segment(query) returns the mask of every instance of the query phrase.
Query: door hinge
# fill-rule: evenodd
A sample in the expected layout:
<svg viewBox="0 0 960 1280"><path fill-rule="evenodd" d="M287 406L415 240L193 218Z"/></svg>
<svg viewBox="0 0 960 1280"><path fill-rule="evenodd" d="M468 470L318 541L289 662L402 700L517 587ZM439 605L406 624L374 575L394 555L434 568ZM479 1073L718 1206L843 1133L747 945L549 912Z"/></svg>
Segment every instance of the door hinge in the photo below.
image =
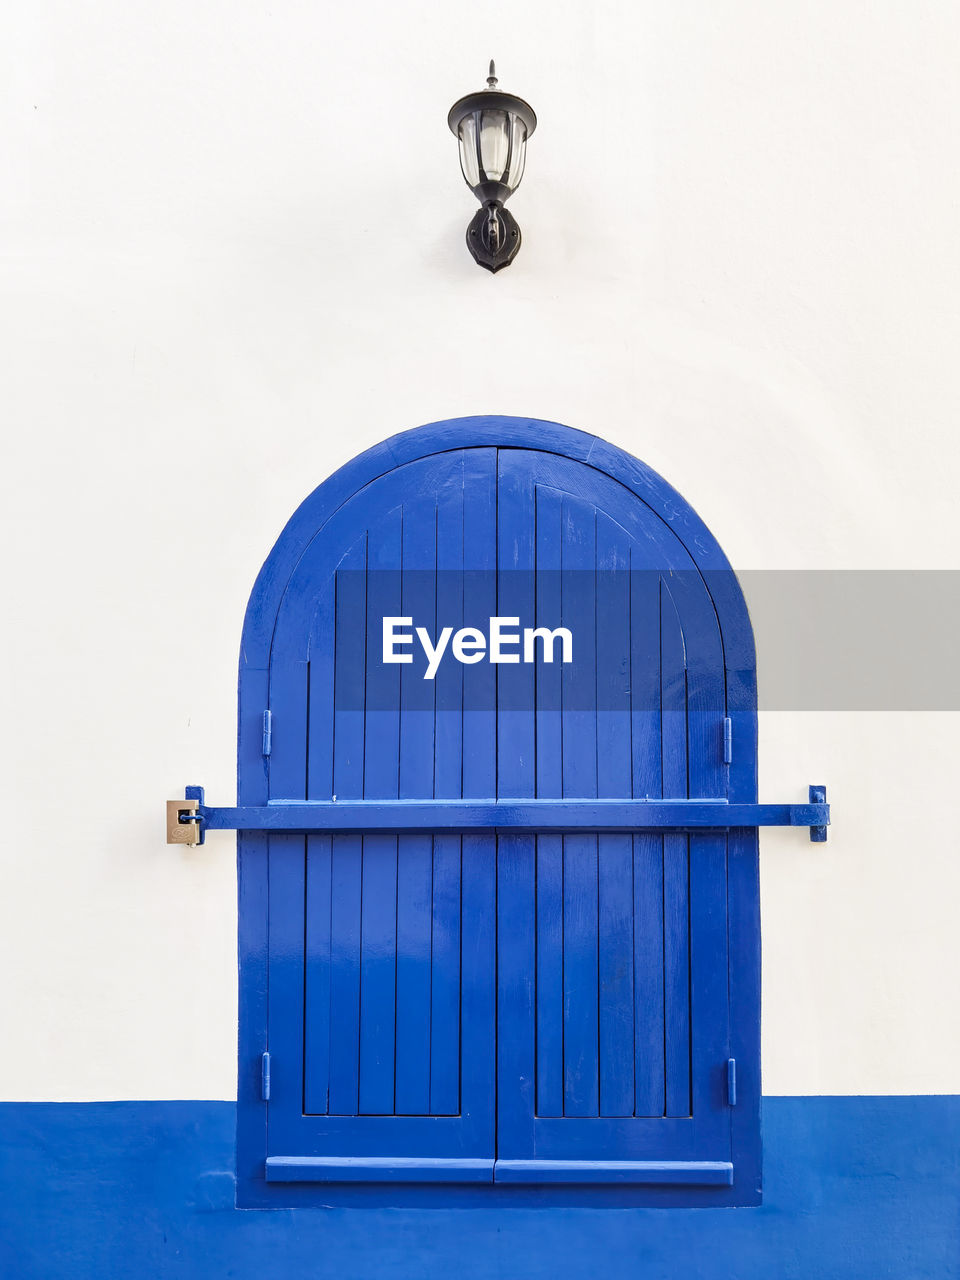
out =
<svg viewBox="0 0 960 1280"><path fill-rule="evenodd" d="M734 1107L737 1103L736 1059L731 1057L727 1062L727 1094L728 1106Z"/></svg>
<svg viewBox="0 0 960 1280"><path fill-rule="evenodd" d="M723 762L729 765L732 761L732 718L728 716L724 718L723 727Z"/></svg>
<svg viewBox="0 0 960 1280"><path fill-rule="evenodd" d="M261 1096L263 1101L269 1101L271 1090L271 1056L269 1052L263 1052L261 1060Z"/></svg>
<svg viewBox="0 0 960 1280"><path fill-rule="evenodd" d="M262 748L262 754L265 756L270 756L272 749L272 711L268 709L263 711Z"/></svg>

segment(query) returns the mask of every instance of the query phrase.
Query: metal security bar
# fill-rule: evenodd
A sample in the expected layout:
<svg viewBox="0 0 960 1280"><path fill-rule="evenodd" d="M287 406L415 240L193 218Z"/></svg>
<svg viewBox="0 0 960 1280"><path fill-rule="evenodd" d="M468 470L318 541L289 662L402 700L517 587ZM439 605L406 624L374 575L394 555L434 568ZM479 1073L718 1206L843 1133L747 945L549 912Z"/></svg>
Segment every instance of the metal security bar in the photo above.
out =
<svg viewBox="0 0 960 1280"><path fill-rule="evenodd" d="M811 841L825 842L831 815L824 786L810 786L808 804L768 804L728 802L722 799L666 799L660 800L566 799L275 801L259 806L207 807L202 787L186 787L184 801L167 801L167 843L186 845L202 844L207 830L222 830L341 834L372 832L431 833L553 834L579 832L613 833L722 831L742 827L784 826L809 828Z"/></svg>

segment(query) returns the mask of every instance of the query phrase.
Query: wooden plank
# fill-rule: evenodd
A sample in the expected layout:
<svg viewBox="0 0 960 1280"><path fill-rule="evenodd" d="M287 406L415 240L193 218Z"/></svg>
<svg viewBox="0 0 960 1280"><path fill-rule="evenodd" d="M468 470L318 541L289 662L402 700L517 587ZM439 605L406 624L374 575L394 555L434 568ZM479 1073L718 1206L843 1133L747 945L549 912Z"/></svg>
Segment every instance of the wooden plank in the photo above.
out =
<svg viewBox="0 0 960 1280"><path fill-rule="evenodd" d="M460 1108L460 997L461 877L461 839L456 836L436 836L433 842L432 954L430 1003L429 1109L431 1115L456 1115Z"/></svg>
<svg viewBox="0 0 960 1280"><path fill-rule="evenodd" d="M563 1048L564 1009L563 926L564 919L563 836L540 835L536 840L536 918L537 940L536 984L537 1030L536 1042L537 1056L536 1114L540 1116L562 1116L564 1107Z"/></svg>
<svg viewBox="0 0 960 1280"><path fill-rule="evenodd" d="M536 961L537 1067L536 1112L542 1116L563 1116L563 839L557 835L540 835L537 839L536 902L537 954ZM560 587L562 499L555 489L536 486L536 624L552 629L561 624L561 592ZM555 662L538 666L536 715L537 793L539 798L563 796L562 741L562 664Z"/></svg>
<svg viewBox="0 0 960 1280"><path fill-rule="evenodd" d="M433 935L433 839L425 835L400 835L397 854L396 945L396 1114L425 1115L430 1114L431 1046L431 958ZM426 663L421 645L412 664L400 667L399 798L406 799L434 796L435 724L435 682L424 679ZM402 572L401 615L413 617L415 626L425 626L435 641L437 616L437 513L432 495L425 494L405 506L402 535Z"/></svg>
<svg viewBox="0 0 960 1280"><path fill-rule="evenodd" d="M689 869L688 838L682 835L664 836L663 913L666 1116L688 1116L691 1112L690 1057L689 902ZM666 583L661 585L661 671L663 790L665 796L686 796L688 791L686 670L683 638L679 618Z"/></svg>
<svg viewBox="0 0 960 1280"><path fill-rule="evenodd" d="M395 1108L397 921L397 837L393 835L367 835L363 837L363 872L361 918L361 955L359 1109L363 1115L393 1115ZM382 642L382 616L400 615L401 592L403 508L397 507L385 514L371 532L368 554L367 643L364 773L364 797L397 799L399 777L400 667L376 661Z"/></svg>
<svg viewBox="0 0 960 1280"><path fill-rule="evenodd" d="M689 910L690 946L691 1073L692 1111L697 1115L724 1107L727 1101L717 1065L729 1055L727 899L727 856L725 835L701 834L690 837ZM692 571L682 574L674 596L683 625L687 657L688 753L689 796L704 798L726 795L726 770L723 757L723 725L726 709L722 646L715 610L700 576Z"/></svg>
<svg viewBox="0 0 960 1280"><path fill-rule="evenodd" d="M635 1112L636 1116L663 1116L665 1112L664 949L663 906L663 839L656 835L633 836L634 995L635 1013ZM660 589L659 570L652 570L634 549L631 559L631 741L633 770L632 795L639 799L662 796Z"/></svg>
<svg viewBox="0 0 960 1280"><path fill-rule="evenodd" d="M397 836L365 836L363 840L362 862L360 1036L359 1075L359 1112L363 1115L393 1115L395 1106L396 970L397 936Z"/></svg>
<svg viewBox="0 0 960 1280"><path fill-rule="evenodd" d="M570 1116L595 1116L599 1115L598 1028L599 1001L598 940L598 871L597 836L580 833L563 837L564 1114ZM575 662L563 670L563 773L564 795L597 796L596 641L596 520L593 505L565 495L562 512L562 623L578 638Z"/></svg>
<svg viewBox="0 0 960 1280"><path fill-rule="evenodd" d="M554 489L538 485L535 489L536 626L554 629L562 624L561 567L562 495ZM536 795L540 798L560 798L563 794L562 747L562 664L558 659L550 663L539 662L536 669L536 750L537 780Z"/></svg>
<svg viewBox="0 0 960 1280"><path fill-rule="evenodd" d="M329 1044L329 1086L328 1109L331 1114L355 1115L358 1108L359 1023L361 938L362 842L358 835L335 836L331 849ZM365 679L363 646L357 644L357 635L364 635L366 624L366 592L367 536L341 561L337 576L335 652L333 795L348 800L363 797Z"/></svg>
<svg viewBox="0 0 960 1280"><path fill-rule="evenodd" d="M304 1111L315 1115L328 1112L331 1028L330 1024L332 837L328 835L308 835L306 840L304 962ZM333 793L333 758L336 662L335 645L328 643L336 628L336 576L323 587L311 633L310 658L307 687L308 713L307 799L330 800Z"/></svg>
<svg viewBox="0 0 960 1280"><path fill-rule="evenodd" d="M433 937L434 854L432 837L428 835L405 835L399 837L397 855L396 943L396 1085L395 1108L398 1115L430 1115L431 1043L431 952Z"/></svg>
<svg viewBox="0 0 960 1280"><path fill-rule="evenodd" d="M664 863L663 838L653 835L633 837L633 869L635 1056L635 1114L639 1116L662 1116L666 1114L665 1080L664 947Z"/></svg>
<svg viewBox="0 0 960 1280"><path fill-rule="evenodd" d="M271 1106L268 1110L268 1128L275 1107L303 1109L303 1018L304 978L305 838L299 835L272 835L268 846L269 940L269 1017L267 1046L275 1059L276 1069L272 1074ZM306 781L307 727L307 663L290 658L272 665L270 679L270 702L278 728L269 770L270 794L298 798L304 795Z"/></svg>
<svg viewBox="0 0 960 1280"><path fill-rule="evenodd" d="M304 1111L321 1115L328 1111L331 1031L330 1016L331 992L332 854L332 844L335 837L312 835L306 837L305 913L304 1074Z"/></svg>
<svg viewBox="0 0 960 1280"><path fill-rule="evenodd" d="M494 836L472 833L463 837L461 949L460 1110L473 1151L495 1151L495 1126L497 1017L496 954L497 850ZM464 455L463 562L466 582L464 608L479 611L473 616L496 613L496 556L497 466L495 449L471 450ZM464 796L492 796L496 790L496 749L495 672L486 663L464 668L462 792Z"/></svg>
<svg viewBox="0 0 960 1280"><path fill-rule="evenodd" d="M535 1035L536 895L536 844L534 836L510 836L498 840L497 948L498 964L498 1126L501 1145L527 1150L527 1135L532 1129L535 1101L536 1057ZM535 539L532 477L524 453L501 449L498 460L497 557L498 613L507 617L532 618L536 605L534 587ZM534 797L536 786L536 728L532 669L519 664L497 667L497 795Z"/></svg>
<svg viewBox="0 0 960 1280"><path fill-rule="evenodd" d="M268 1105L262 1098L260 1071L262 1052L268 1048L268 990L269 952L268 837L263 833L238 835L237 846L238 890L239 1038L237 1133L237 1175L240 1185L260 1178L266 1145ZM239 692L238 801L260 803L268 799L267 760L262 754L262 708L269 706L268 673L241 662Z"/></svg>
<svg viewBox="0 0 960 1280"><path fill-rule="evenodd" d="M436 629L449 625L458 631L464 624L464 594L467 583L464 556L464 476L462 460L458 472L437 496L436 517ZM455 661L443 661L436 675L435 784L436 797L452 798L462 796L463 704L463 665Z"/></svg>
<svg viewBox="0 0 960 1280"><path fill-rule="evenodd" d="M335 1115L356 1115L358 1109L359 1032L361 939L362 841L361 836L347 835L334 838L331 856L331 945L329 1091L329 1113Z"/></svg>
<svg viewBox="0 0 960 1280"><path fill-rule="evenodd" d="M606 1116L632 1116L635 1108L634 977L634 898L632 837L603 835L598 837L598 1001L599 1111ZM614 798L630 796L632 787L632 757L630 700L630 596L629 547L622 528L598 512L597 521L597 722L598 794Z"/></svg>
<svg viewBox="0 0 960 1280"><path fill-rule="evenodd" d="M464 458L463 554L464 574L464 624L486 628L490 617L497 614L497 490L496 451L473 451ZM463 793L464 798L493 797L497 792L497 668L485 661L463 667L463 718L462 741L463 763Z"/></svg>
<svg viewBox="0 0 960 1280"><path fill-rule="evenodd" d="M460 1111L461 841L458 835L436 835L433 841L433 879L430 1006L430 1114L453 1115ZM455 482L446 486L437 501L437 628L448 625L458 629L463 623L464 563L463 528L464 486L462 465ZM458 798L462 792L463 669L460 663L443 663L436 678L435 793L437 797Z"/></svg>
<svg viewBox="0 0 960 1280"><path fill-rule="evenodd" d="M536 611L535 574L536 560L534 490L525 455L503 450L499 457L497 595L497 615L506 618L516 618L521 628L529 624ZM536 754L535 673L533 665L522 662L521 646L517 643L508 651L509 660L497 664L497 795L503 797L532 797L536 795Z"/></svg>
<svg viewBox="0 0 960 1280"><path fill-rule="evenodd" d="M336 573L336 614L334 640L334 740L329 749L334 753L332 795L345 800L360 799L363 795L366 690L365 665L367 539L365 535L341 560ZM315 767L314 774L319 785L319 768Z"/></svg>
<svg viewBox="0 0 960 1280"><path fill-rule="evenodd" d="M633 764L631 734L631 683L632 679L630 546L624 530L599 511L596 518L597 555L596 680L597 758L602 767L598 769L598 796L616 799L629 798L633 793Z"/></svg>
<svg viewBox="0 0 960 1280"><path fill-rule="evenodd" d="M598 934L599 990L599 1033L600 1115L631 1116L635 1109L634 1042L633 923L633 854L630 837L599 836Z"/></svg>

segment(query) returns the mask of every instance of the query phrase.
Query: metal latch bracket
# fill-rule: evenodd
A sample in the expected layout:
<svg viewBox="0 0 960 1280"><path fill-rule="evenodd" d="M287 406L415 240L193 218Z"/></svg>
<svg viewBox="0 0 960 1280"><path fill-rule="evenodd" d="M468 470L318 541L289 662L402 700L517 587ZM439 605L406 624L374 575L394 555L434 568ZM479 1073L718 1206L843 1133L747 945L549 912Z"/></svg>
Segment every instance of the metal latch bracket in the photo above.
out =
<svg viewBox="0 0 960 1280"><path fill-rule="evenodd" d="M621 800L600 798L437 800L384 800L322 801L274 800L265 805L230 808L205 806L202 787L186 787L186 801L168 801L168 842L183 845L202 844L206 830L257 831L271 833L450 833L484 831L503 835L585 832L634 833L642 831L679 832L717 831L764 826L808 827L812 841L825 841L831 816L824 786L814 786L807 805L729 802L721 797L648 800Z"/></svg>

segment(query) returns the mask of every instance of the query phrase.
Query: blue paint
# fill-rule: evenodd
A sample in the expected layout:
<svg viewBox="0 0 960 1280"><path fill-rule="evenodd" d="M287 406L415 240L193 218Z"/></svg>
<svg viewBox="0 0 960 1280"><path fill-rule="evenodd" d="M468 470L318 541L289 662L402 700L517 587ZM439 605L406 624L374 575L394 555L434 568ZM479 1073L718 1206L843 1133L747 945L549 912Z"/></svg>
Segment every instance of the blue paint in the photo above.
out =
<svg viewBox="0 0 960 1280"><path fill-rule="evenodd" d="M544 1217L542 1204L563 1205L563 1188L540 1192L506 1212L501 1210L522 1188L481 1189L488 1208L386 1208L374 1201L323 1211L240 1211L233 1209L235 1105L222 1102L0 1103L0 1273L12 1280L99 1280L108 1275L184 1280L296 1275L344 1280L426 1280L455 1275L461 1280L583 1280L600 1270L610 1280L772 1280L876 1280L943 1280L960 1275L960 1096L767 1098L763 1104L765 1204L758 1208L600 1211L571 1206ZM388 1201L394 1189L380 1187L381 1200Z"/></svg>

